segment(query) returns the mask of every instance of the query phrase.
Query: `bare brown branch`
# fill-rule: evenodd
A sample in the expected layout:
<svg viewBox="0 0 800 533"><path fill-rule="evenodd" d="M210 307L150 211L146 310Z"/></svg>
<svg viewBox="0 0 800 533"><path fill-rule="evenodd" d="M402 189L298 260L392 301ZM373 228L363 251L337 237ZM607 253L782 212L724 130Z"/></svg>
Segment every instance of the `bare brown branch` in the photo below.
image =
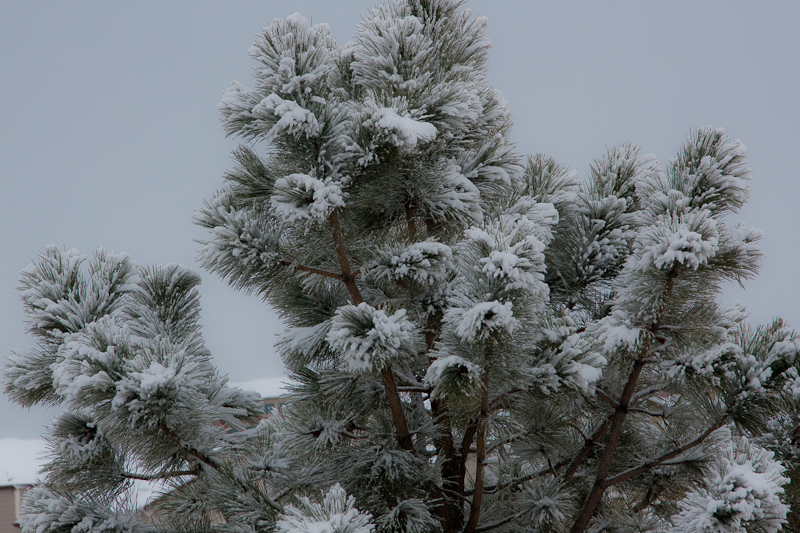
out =
<svg viewBox="0 0 800 533"><path fill-rule="evenodd" d="M486 429L489 411L488 395L489 381L489 373L488 369L484 369L482 382L481 403L480 415L477 426L476 439L476 465L474 491L470 507L470 513L468 521L464 528L463 533L476 533L478 523L480 516L484 484L484 472L486 457Z"/></svg>

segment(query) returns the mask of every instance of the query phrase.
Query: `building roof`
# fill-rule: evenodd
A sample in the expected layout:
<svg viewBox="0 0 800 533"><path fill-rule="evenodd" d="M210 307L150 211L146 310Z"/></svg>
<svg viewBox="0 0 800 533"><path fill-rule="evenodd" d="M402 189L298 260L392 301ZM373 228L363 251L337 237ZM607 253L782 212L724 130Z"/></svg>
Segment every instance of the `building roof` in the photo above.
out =
<svg viewBox="0 0 800 533"><path fill-rule="evenodd" d="M286 384L290 379L286 377L273 377L243 381L230 381L229 385L241 388L241 389L258 392L264 398L276 398L286 393Z"/></svg>
<svg viewBox="0 0 800 533"><path fill-rule="evenodd" d="M38 471L45 462L44 454L46 450L46 443L40 439L1 438L0 443L0 486L11 486L32 484L36 480Z"/></svg>

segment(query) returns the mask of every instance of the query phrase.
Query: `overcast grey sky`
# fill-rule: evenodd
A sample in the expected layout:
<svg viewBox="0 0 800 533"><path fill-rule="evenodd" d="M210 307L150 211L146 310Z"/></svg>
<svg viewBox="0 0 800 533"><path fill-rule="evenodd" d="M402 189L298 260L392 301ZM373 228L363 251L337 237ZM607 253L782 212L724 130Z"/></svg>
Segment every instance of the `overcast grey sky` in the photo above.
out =
<svg viewBox="0 0 800 533"><path fill-rule="evenodd" d="M0 355L34 346L24 332L21 306L14 287L19 270L48 243L89 252L100 246L130 253L137 262L195 264L196 240L204 234L191 223L192 212L220 186L236 142L224 137L215 108L223 90L233 79L248 84L253 63L245 53L259 29L270 21L296 11L331 25L340 43L350 40L359 17L375 5L375 0L240 1L37 2L4 0L0 5ZM800 220L800 173L795 162L800 150L800 1L764 2L722 0L653 2L643 1L552 2L472 0L466 5L490 20L490 82L505 94L516 120L514 136L521 153L548 153L586 177L591 160L613 144L632 140L664 161L674 156L690 129L707 124L722 127L748 145L753 176L751 202L738 217L763 230L767 258L759 280L725 290L724 301L741 300L750 309L752 322L765 322L778 315L800 327L800 284L797 273ZM281 328L275 314L256 298L235 293L215 277L201 271L204 334L220 369L236 380L279 376L283 368L271 345ZM45 409L24 410L0 398L0 437L37 437L52 414Z"/></svg>

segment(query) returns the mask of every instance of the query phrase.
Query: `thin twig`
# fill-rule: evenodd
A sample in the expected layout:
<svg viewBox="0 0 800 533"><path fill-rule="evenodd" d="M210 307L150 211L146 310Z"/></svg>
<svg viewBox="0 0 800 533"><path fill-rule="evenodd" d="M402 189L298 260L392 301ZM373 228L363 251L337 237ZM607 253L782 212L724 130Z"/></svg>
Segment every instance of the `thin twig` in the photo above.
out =
<svg viewBox="0 0 800 533"><path fill-rule="evenodd" d="M528 512L527 510L523 510L516 513L501 520L478 527L475 529L476 533L485 531L489 531L495 529L504 525L518 518Z"/></svg>
<svg viewBox="0 0 800 533"><path fill-rule="evenodd" d="M275 502L279 502L279 501L290 493L294 489L290 488L285 488L284 490L279 493L273 498Z"/></svg>
<svg viewBox="0 0 800 533"><path fill-rule="evenodd" d="M596 391L597 395L601 397L601 399L612 406L616 408L619 404L608 394L599 388L597 388Z"/></svg>
<svg viewBox="0 0 800 533"><path fill-rule="evenodd" d="M283 266L290 266L298 270L332 278L338 280L342 281L343 279L342 275L335 273L302 265L286 260L282 260L278 263Z"/></svg>
<svg viewBox="0 0 800 533"><path fill-rule="evenodd" d="M637 402L652 395L661 391L665 388L665 384L660 384L645 388L634 395L631 400L631 403Z"/></svg>
<svg viewBox="0 0 800 533"><path fill-rule="evenodd" d="M525 390L521 388L515 388L500 394L491 401L488 408L493 409L496 403L504 399L508 396Z"/></svg>
<svg viewBox="0 0 800 533"><path fill-rule="evenodd" d="M196 458L205 464L215 469L219 469L219 467L212 459L198 451L184 444L181 439L176 433L166 426L165 422L161 420L159 427L176 445L190 455Z"/></svg>
<svg viewBox="0 0 800 533"><path fill-rule="evenodd" d="M123 478L145 481L152 481L176 478L176 477L193 476L199 475L198 470L183 470L181 471L170 472L151 475L142 474L131 472L123 472L120 474Z"/></svg>
<svg viewBox="0 0 800 533"><path fill-rule="evenodd" d="M399 392L415 392L420 393L429 394L431 391L430 387L418 386L401 386L396 387Z"/></svg>
<svg viewBox="0 0 800 533"><path fill-rule="evenodd" d="M584 446L569 464L569 466L564 475L565 482L566 481L570 480L575 474L580 466L587 457L591 451L599 442L610 426L611 422L610 416L592 435L592 436L585 440Z"/></svg>
<svg viewBox="0 0 800 533"><path fill-rule="evenodd" d="M628 410L630 412L635 412L645 414L655 418L665 418L665 411L657 412L651 411L643 409L637 408L633 408L629 407Z"/></svg>

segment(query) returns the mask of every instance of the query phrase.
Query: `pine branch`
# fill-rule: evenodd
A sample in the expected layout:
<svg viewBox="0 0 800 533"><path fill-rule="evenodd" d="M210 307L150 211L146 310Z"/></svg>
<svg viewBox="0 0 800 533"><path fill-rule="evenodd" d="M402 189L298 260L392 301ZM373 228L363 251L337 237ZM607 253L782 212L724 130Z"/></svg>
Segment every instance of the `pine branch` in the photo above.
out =
<svg viewBox="0 0 800 533"><path fill-rule="evenodd" d="M166 426L165 422L161 420L159 427L172 441L187 453L198 459L205 464L211 467L215 470L219 471L220 467L210 458L204 454L183 444L180 438L176 433ZM271 507L281 513L284 513L284 508L271 498L267 497L268 502ZM237 483L244 492L250 490L241 481L237 479Z"/></svg>
<svg viewBox="0 0 800 533"><path fill-rule="evenodd" d="M168 472L151 475L140 474L132 472L123 472L119 475L127 479L146 481L152 481L169 479L187 476L196 476L201 473L197 470L181 470L183 471Z"/></svg>
<svg viewBox="0 0 800 533"><path fill-rule="evenodd" d="M454 496L463 502L468 503L464 495L465 458L457 455L453 436L450 416L443 401L433 398L430 400L431 414L435 424L441 428L438 435L433 439L438 454L445 459L442 463L442 486L438 488L444 493ZM444 531L454 531L460 528L462 520L462 503L445 500L445 504L437 509L443 525ZM441 324L433 315L427 317L424 333L426 353L430 353L434 347L439 335Z"/></svg>
<svg viewBox="0 0 800 533"><path fill-rule="evenodd" d="M165 423L161 420L159 427L172 441L187 453L195 457L215 470L219 471L221 468L208 457L200 452L189 447L183 444L179 436L173 431L167 427ZM280 513L284 512L283 507L271 498L267 497L267 503L274 509ZM250 489L240 480L236 478L236 483L238 484L240 489L246 493Z"/></svg>
<svg viewBox="0 0 800 533"><path fill-rule="evenodd" d="M477 528L475 529L476 533L487 531L501 527L522 516L528 511L524 510L518 512L503 519Z"/></svg>
<svg viewBox="0 0 800 533"><path fill-rule="evenodd" d="M278 502L292 492L293 488L285 488L284 490L279 493L273 498L275 502Z"/></svg>
<svg viewBox="0 0 800 533"><path fill-rule="evenodd" d="M332 278L338 280L342 281L343 279L342 275L302 265L297 264L293 262L286 260L282 260L278 263L283 266L290 266L298 270Z"/></svg>
<svg viewBox="0 0 800 533"><path fill-rule="evenodd" d="M341 270L341 281L343 281L355 305L359 305L364 302L363 298L358 287L355 282L355 277L351 271L345 248L343 234L338 216L338 212L335 208L331 213L329 220L332 228L335 247Z"/></svg>
<svg viewBox="0 0 800 533"><path fill-rule="evenodd" d="M470 500L464 495L459 492L442 487L439 487L438 490L445 493L450 495L460 500L464 503L470 504Z"/></svg>
<svg viewBox="0 0 800 533"><path fill-rule="evenodd" d="M609 432L605 448L600 460L594 485L569 533L583 533L596 512L606 488L603 484L609 474L628 411L640 376L646 362L654 335L659 329L666 304L671 295L678 272L679 263L675 261L667 276L662 302L649 329L653 333L647 336L634 362L626 384L611 419Z"/></svg>
<svg viewBox="0 0 800 533"><path fill-rule="evenodd" d="M664 390L666 388L666 384L660 384L648 387L635 394L632 399L630 403L634 403L646 398L648 398L654 394Z"/></svg>
<svg viewBox="0 0 800 533"><path fill-rule="evenodd" d="M611 419L610 417L587 439L585 439L584 445L580 451L569 464L569 466L564 474L565 481L569 481L575 474L580 466L585 460L593 448L598 444L600 440L607 431L611 424Z"/></svg>
<svg viewBox="0 0 800 533"><path fill-rule="evenodd" d="M472 418L469 422L463 436L460 448L459 466L459 470L462 475L466 473L466 460L474 438L475 438L477 431L479 422L479 418Z"/></svg>
<svg viewBox="0 0 800 533"><path fill-rule="evenodd" d="M630 412L642 413L654 418L665 418L665 411L657 412L651 411L643 409L630 407L628 410Z"/></svg>
<svg viewBox="0 0 800 533"><path fill-rule="evenodd" d="M490 409L493 409L496 405L499 402L511 395L520 392L522 392L526 389L520 388L516 388L509 390L500 394L491 401L489 405Z"/></svg>
<svg viewBox="0 0 800 533"><path fill-rule="evenodd" d="M486 428L488 419L489 407L488 399L489 379L489 374L488 369L483 372L481 399L481 406L480 417L478 421L476 435L476 467L474 491L470 507L470 514L466 525L462 533L476 533L478 521L480 516L484 484L484 472L486 457Z"/></svg>
<svg viewBox="0 0 800 533"><path fill-rule="evenodd" d="M517 478L511 480L501 484L492 485L484 487L484 494L493 494L511 487L518 486L539 477L550 474L561 469L569 464L569 461L564 460L554 465L547 464L548 466L530 474ZM473 494L474 490L468 490L464 492L468 496Z"/></svg>
<svg viewBox="0 0 800 533"><path fill-rule="evenodd" d="M388 403L394 423L398 442L403 450L410 451L414 450L413 444L392 369L388 363L381 371ZM365 302L355 281L355 277L358 271L352 274L346 252L343 234L338 216L338 212L335 208L331 213L329 221L333 232L334 242L341 269L341 280L346 286L355 305L359 305Z"/></svg>
<svg viewBox="0 0 800 533"><path fill-rule="evenodd" d="M619 404L608 394L603 391L598 387L596 390L597 395L604 401L613 407L617 408Z"/></svg>
<svg viewBox="0 0 800 533"><path fill-rule="evenodd" d="M179 436L166 425L166 423L162 420L159 424L159 428L181 449L190 455L216 470L220 467L210 458L204 454L184 444Z"/></svg>
<svg viewBox="0 0 800 533"><path fill-rule="evenodd" d="M391 367L388 363L381 373L384 382L384 386L397 435L397 439L402 449L409 451L413 451L414 449L405 414L403 410L402 404Z"/></svg>
<svg viewBox="0 0 800 533"><path fill-rule="evenodd" d="M607 488L644 472L654 467L662 464L701 444L713 433L724 425L729 415L726 414L697 438L690 442L680 446L674 450L663 455L658 458L633 468L631 468L603 481L604 488Z"/></svg>
<svg viewBox="0 0 800 533"><path fill-rule="evenodd" d="M409 238L412 243L416 240L417 229L416 224L414 218L416 210L416 205L412 202L408 202L405 206L405 213L406 221L408 226Z"/></svg>
<svg viewBox="0 0 800 533"><path fill-rule="evenodd" d="M430 394L431 390L430 387L418 386L401 386L403 385L397 387L398 391L405 392L415 392L425 394Z"/></svg>
<svg viewBox="0 0 800 533"><path fill-rule="evenodd" d="M347 431L343 431L339 433L339 434L348 438L352 440L364 440L369 439L369 436L365 435L356 435Z"/></svg>

